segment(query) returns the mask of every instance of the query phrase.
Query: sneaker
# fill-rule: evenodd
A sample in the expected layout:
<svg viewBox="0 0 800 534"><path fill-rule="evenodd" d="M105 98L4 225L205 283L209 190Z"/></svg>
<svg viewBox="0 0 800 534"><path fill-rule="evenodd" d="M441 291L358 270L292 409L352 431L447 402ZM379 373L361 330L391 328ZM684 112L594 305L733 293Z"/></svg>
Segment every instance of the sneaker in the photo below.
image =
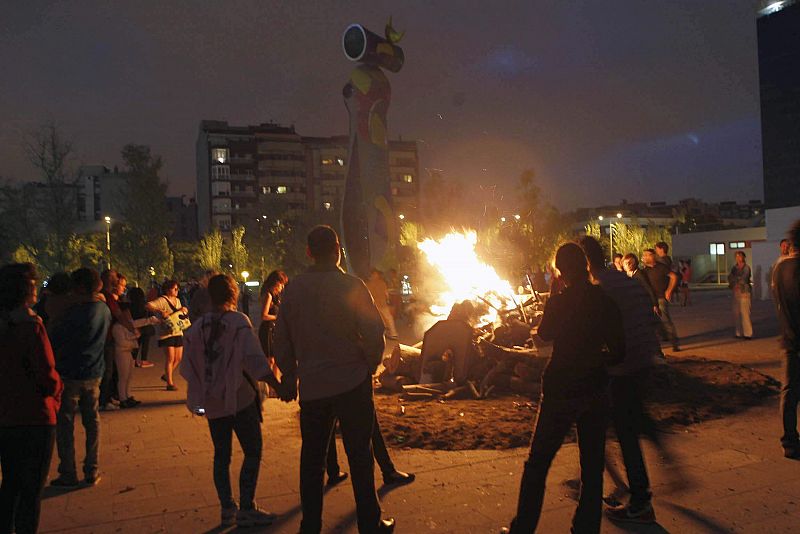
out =
<svg viewBox="0 0 800 534"><path fill-rule="evenodd" d="M120 409L120 406L113 403L113 402L109 402L99 408L100 411L115 411Z"/></svg>
<svg viewBox="0 0 800 534"><path fill-rule="evenodd" d="M256 504L252 509L240 509L236 514L236 526L244 528L258 526L264 526L272 524L278 516L273 513L261 510Z"/></svg>
<svg viewBox="0 0 800 534"><path fill-rule="evenodd" d="M154 367L153 363L149 361L142 361L136 363L136 367L143 368L147 368Z"/></svg>
<svg viewBox="0 0 800 534"><path fill-rule="evenodd" d="M234 504L228 507L221 507L221 526L227 527L236 524L237 514L238 510L237 506Z"/></svg>
<svg viewBox="0 0 800 534"><path fill-rule="evenodd" d="M77 477L67 477L62 475L57 478L50 481L50 485L57 488L76 488L80 485Z"/></svg>
<svg viewBox="0 0 800 534"><path fill-rule="evenodd" d="M179 389L173 384L167 384L166 388L166 391L176 391Z"/></svg>
<svg viewBox="0 0 800 534"><path fill-rule="evenodd" d="M84 480L85 484L90 486L94 486L98 484L101 479L101 474L97 473L93 475L87 475Z"/></svg>
<svg viewBox="0 0 800 534"><path fill-rule="evenodd" d="M610 520L615 521L629 523L648 524L655 523L656 519L654 510L651 503L649 502L645 504L635 506L630 504L614 508L606 509L606 515Z"/></svg>

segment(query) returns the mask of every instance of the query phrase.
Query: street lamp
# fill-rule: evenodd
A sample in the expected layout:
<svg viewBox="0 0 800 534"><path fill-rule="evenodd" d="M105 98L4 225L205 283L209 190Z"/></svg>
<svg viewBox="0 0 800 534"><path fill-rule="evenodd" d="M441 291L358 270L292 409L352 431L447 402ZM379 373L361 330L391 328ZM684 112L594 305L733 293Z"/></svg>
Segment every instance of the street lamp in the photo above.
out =
<svg viewBox="0 0 800 534"><path fill-rule="evenodd" d="M514 216L515 220L519 221L521 218L521 216L519 214L515 214Z"/></svg>
<svg viewBox="0 0 800 534"><path fill-rule="evenodd" d="M405 215L401 213L401 214L398 215L398 217L400 220L404 220L405 219Z"/></svg>
<svg viewBox="0 0 800 534"><path fill-rule="evenodd" d="M241 275L243 279L245 284L247 283L247 279L249 278L250 274L248 271L245 270L241 272Z"/></svg>
<svg viewBox="0 0 800 534"><path fill-rule="evenodd" d="M613 264L614 259L613 236L616 229L615 223L610 221L609 224L610 251L610 260ZM617 212L616 215L616 219L621 219L623 216L621 212ZM598 219L601 223L605 218L599 214Z"/></svg>
<svg viewBox="0 0 800 534"><path fill-rule="evenodd" d="M106 241L107 257L106 261L107 265L107 269L110 270L111 268L111 255L110 236L111 218L105 215L104 220L106 224Z"/></svg>

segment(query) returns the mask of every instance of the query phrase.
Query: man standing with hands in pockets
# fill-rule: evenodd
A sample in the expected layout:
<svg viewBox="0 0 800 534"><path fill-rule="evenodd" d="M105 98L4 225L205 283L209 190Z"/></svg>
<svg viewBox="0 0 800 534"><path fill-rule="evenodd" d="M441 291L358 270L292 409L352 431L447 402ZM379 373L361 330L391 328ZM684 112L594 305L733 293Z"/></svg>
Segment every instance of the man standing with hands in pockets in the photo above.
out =
<svg viewBox="0 0 800 534"><path fill-rule="evenodd" d="M308 271L294 278L285 288L274 337L275 358L283 376L281 396L284 400L292 396L290 390L299 378L300 420L302 440L300 474L300 488L303 517L301 524L301 533L320 533L322 524L323 484L327 452L335 420L339 420L352 477L360 533L393 532L395 519L382 520L374 482L374 462L371 443L375 409L372 394L372 377L381 359L384 348L384 324L369 292L361 280L342 271L339 266L341 255L338 236L330 226L317 226L309 232L307 253L314 263Z"/></svg>

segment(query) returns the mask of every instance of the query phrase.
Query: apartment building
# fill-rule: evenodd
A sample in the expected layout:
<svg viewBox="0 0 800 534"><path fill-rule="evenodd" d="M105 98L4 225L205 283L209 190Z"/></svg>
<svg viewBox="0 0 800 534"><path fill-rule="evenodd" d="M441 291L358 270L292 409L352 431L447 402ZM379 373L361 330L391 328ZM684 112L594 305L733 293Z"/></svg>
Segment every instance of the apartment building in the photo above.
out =
<svg viewBox="0 0 800 534"><path fill-rule="evenodd" d="M197 189L198 225L201 236L216 227L226 234L235 225L251 226L256 220L266 220L278 217L295 218L314 211L338 211L342 205L347 168L349 138L345 136L321 137L301 136L291 127L268 123L252 126L231 126L227 122L205 120L200 123L197 145ZM389 168L395 212L414 217L419 201L419 166L416 143L412 141L389 141Z"/></svg>

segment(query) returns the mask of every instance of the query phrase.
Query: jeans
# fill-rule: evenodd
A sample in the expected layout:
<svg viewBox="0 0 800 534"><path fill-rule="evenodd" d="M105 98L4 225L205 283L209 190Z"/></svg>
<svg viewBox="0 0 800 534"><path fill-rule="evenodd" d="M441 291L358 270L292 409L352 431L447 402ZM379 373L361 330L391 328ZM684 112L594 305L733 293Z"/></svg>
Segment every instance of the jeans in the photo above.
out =
<svg viewBox="0 0 800 534"><path fill-rule="evenodd" d="M734 293L733 301L732 305L734 318L735 332L736 336L743 336L750 339L753 335L753 329L751 319L751 293Z"/></svg>
<svg viewBox="0 0 800 534"><path fill-rule="evenodd" d="M612 376L609 383L612 421L621 449L628 480L631 496L631 504L639 506L648 503L651 498L649 480L639 440L640 435L645 434L650 436L654 435L654 424L645 411L643 403L643 391L646 387L648 370L644 370L628 376Z"/></svg>
<svg viewBox="0 0 800 534"><path fill-rule="evenodd" d="M41 493L45 483L51 462L55 435L55 427L47 425L33 426L0 427L0 464L2 464L2 487L0 487L0 533L34 534L38 530L41 502Z"/></svg>
<svg viewBox="0 0 800 534"><path fill-rule="evenodd" d="M377 420L377 414L375 414L371 439L374 457L379 466L384 477L392 473L396 470L394 465L390 457ZM336 477L340 471L340 467L338 463L338 457L335 440L335 432L332 432L326 462L326 469L329 477L332 478Z"/></svg>
<svg viewBox="0 0 800 534"><path fill-rule="evenodd" d="M569 399L554 399L542 398L528 458L524 465L516 516L512 522L510 530L512 534L526 534L534 532L539 520L545 492L545 481L551 464L573 424L577 422L577 431L581 470L581 489L579 501L572 523L573 533L596 533L600 531L602 499L606 421L606 398L601 392L591 396Z"/></svg>
<svg viewBox="0 0 800 534"><path fill-rule="evenodd" d="M800 400L800 355L797 351L785 350L784 373L784 379L781 391L780 406L782 417L784 431L780 441L784 447L800 448L800 440L797 429L797 407Z"/></svg>
<svg viewBox="0 0 800 534"><path fill-rule="evenodd" d="M94 477L98 471L99 443L99 414L98 410L100 378L84 380L73 380L65 379L61 406L57 416L57 427L56 438L58 453L60 461L58 469L59 474L66 478L77 479L77 473L75 459L74 430L74 420L75 412L80 409L81 419L86 435L86 452L83 472L86 477Z"/></svg>
<svg viewBox="0 0 800 534"><path fill-rule="evenodd" d="M261 419L260 403L256 401L246 408L238 412L233 416L210 419L208 421L211 436L214 447L213 472L214 483L222 507L230 507L234 505L232 494L229 468L232 454L232 434L235 432L244 454L239 480L240 496L240 509L252 509L254 505L254 497L258 479L262 450Z"/></svg>
<svg viewBox="0 0 800 534"><path fill-rule="evenodd" d="M112 397L117 393L117 377L115 361L115 348L113 340L107 340L104 349L104 365L105 363L104 373L100 385L100 393L99 402L102 407L111 402Z"/></svg>
<svg viewBox="0 0 800 534"><path fill-rule="evenodd" d="M328 398L300 402L300 421L302 440L300 474L300 491L303 516L301 526L301 533L319 533L322 527L323 485L327 455L335 422L338 418L341 427L342 437L350 468L352 484L356 505L357 518L359 533L373 532L380 521L381 512L375 488L373 451L371 445L372 434L375 417L371 377L365 375L365 380L353 390Z"/></svg>
<svg viewBox="0 0 800 534"><path fill-rule="evenodd" d="M670 342L674 348L678 348L678 337L676 328L671 318L669 310L669 302L663 298L658 298L658 306L661 313L659 330L662 340Z"/></svg>

